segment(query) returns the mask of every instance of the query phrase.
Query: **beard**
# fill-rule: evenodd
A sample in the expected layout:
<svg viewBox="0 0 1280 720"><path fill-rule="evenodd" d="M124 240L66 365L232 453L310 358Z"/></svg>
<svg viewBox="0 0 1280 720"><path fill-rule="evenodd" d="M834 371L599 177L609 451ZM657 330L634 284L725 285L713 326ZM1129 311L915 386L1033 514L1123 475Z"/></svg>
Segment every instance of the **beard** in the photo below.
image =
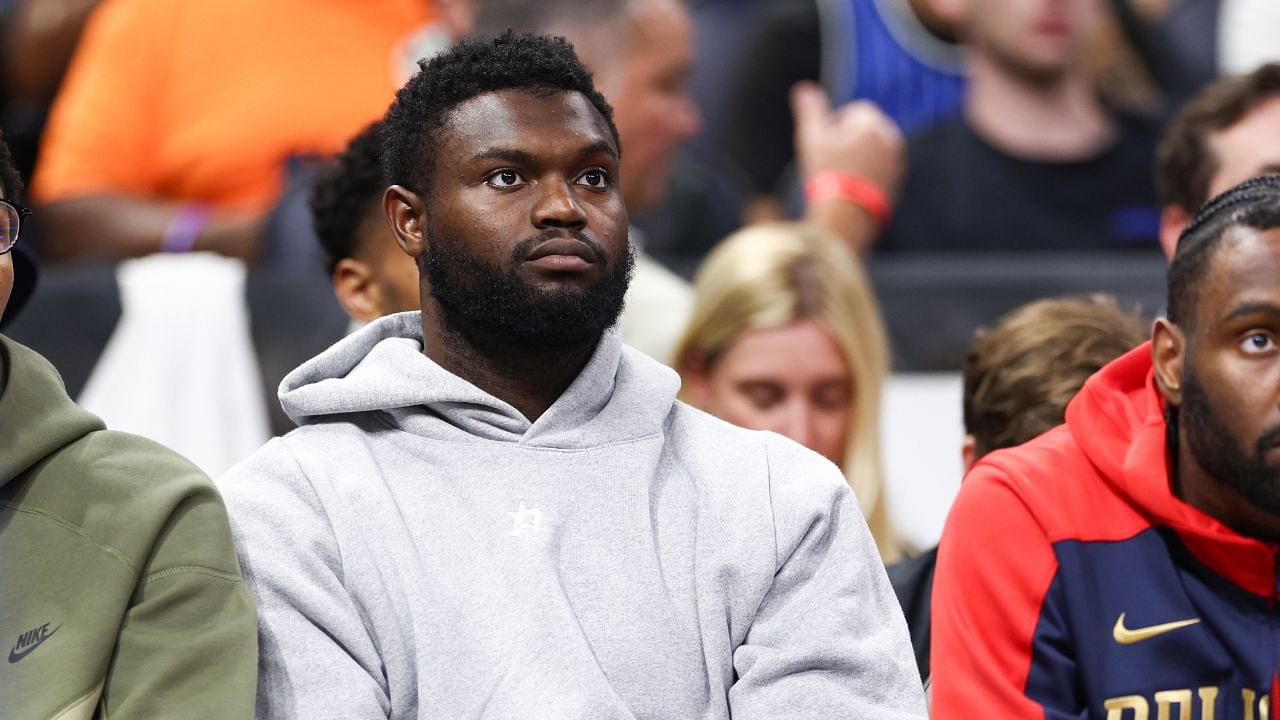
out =
<svg viewBox="0 0 1280 720"><path fill-rule="evenodd" d="M1196 376L1188 367L1183 379L1183 401L1178 411L1179 421L1185 425L1185 434L1191 455L1209 475L1238 492L1253 507L1267 513L1280 515L1280 468L1267 463L1266 452L1280 442L1280 427L1271 428L1258 437L1251 448L1233 438L1210 402Z"/></svg>
<svg viewBox="0 0 1280 720"><path fill-rule="evenodd" d="M598 243L574 232L552 230L526 239L515 245L506 268L474 256L452 239L438 234L428 226L428 250L420 260L420 269L428 278L430 295L439 303L446 325L482 351L502 353L543 353L569 350L597 342L602 333L617 322L635 265L635 253L631 247L595 285L585 288L548 289L531 284L520 276L517 269L534 246L549 238L571 236L589 245L599 262L607 262L605 250Z"/></svg>

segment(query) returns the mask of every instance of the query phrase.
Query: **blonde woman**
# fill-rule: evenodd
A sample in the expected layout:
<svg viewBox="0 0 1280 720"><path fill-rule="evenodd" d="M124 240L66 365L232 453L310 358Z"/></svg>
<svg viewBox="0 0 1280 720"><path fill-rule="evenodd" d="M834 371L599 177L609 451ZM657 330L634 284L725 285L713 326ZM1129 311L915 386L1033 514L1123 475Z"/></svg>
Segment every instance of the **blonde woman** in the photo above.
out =
<svg viewBox="0 0 1280 720"><path fill-rule="evenodd" d="M858 499L886 564L902 555L885 505L878 439L880 394L888 363L887 339L878 307L858 259L836 239L815 228L794 222L751 226L728 237L707 258L696 277L693 315L676 352L675 364L683 379L682 399L739 426L774 431L794 439L839 465Z"/></svg>

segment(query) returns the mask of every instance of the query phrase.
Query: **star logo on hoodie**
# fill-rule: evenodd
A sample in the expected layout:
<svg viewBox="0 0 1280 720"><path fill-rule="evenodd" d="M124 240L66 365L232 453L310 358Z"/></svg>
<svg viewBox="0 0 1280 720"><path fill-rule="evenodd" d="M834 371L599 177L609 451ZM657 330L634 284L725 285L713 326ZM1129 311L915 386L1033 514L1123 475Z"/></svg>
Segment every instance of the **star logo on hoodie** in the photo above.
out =
<svg viewBox="0 0 1280 720"><path fill-rule="evenodd" d="M525 504L521 501L516 511L506 513L513 519L513 527L510 534L514 536L519 535L526 529L532 530L537 528L541 525L542 519L541 509L537 508L526 508Z"/></svg>

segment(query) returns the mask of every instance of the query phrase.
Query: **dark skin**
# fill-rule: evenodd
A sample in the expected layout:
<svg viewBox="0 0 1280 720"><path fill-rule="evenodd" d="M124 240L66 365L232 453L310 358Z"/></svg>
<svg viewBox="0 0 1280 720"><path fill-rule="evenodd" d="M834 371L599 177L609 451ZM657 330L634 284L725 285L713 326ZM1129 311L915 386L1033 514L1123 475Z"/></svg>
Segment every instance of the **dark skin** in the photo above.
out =
<svg viewBox="0 0 1280 720"><path fill-rule="evenodd" d="M1251 449L1262 434L1280 424L1280 229L1261 231L1240 227L1231 228L1213 251L1200 286L1193 321L1180 328L1165 319L1158 320L1153 330L1152 349L1156 382L1167 403L1175 407L1182 407L1184 368L1192 367L1215 414L1239 447ZM1179 441L1174 488L1180 498L1243 535L1280 543L1280 517L1256 507L1228 484L1210 475L1190 451L1187 423L1179 423ZM1280 465L1280 448L1267 454L1268 465Z"/></svg>
<svg viewBox="0 0 1280 720"><path fill-rule="evenodd" d="M385 190L383 209L402 250L417 261L430 251L426 231L429 219L435 237L460 245L477 258L507 269L514 266L521 279L549 291L572 292L598 284L628 253L628 219L617 180L620 153L604 119L583 95L565 92L537 95L525 91L507 90L479 95L456 106L441 129L431 170L432 186L426 198L398 184ZM541 416L577 377L595 349L598 339L546 353L514 353L478 346L446 322L442 308L432 295L425 272L419 283L425 355L448 371L511 405L532 421ZM606 251L603 259L581 252L581 243L556 240L557 246L534 247L527 257L512 260L512 250L523 240L547 230L575 231L597 242Z"/></svg>
<svg viewBox="0 0 1280 720"><path fill-rule="evenodd" d="M368 323L383 316L399 312L419 309L419 283L417 267L411 258L405 256L396 245L383 215L381 196L369 208L366 216L356 229L354 248L351 256L340 259L336 264L331 278L335 294L347 315L358 322Z"/></svg>
<svg viewBox="0 0 1280 720"><path fill-rule="evenodd" d="M45 255L56 262L115 260L148 255L160 250L165 233L185 203L166 200L119 195L106 193L55 201L41 208ZM197 236L192 251L208 251L253 262L258 257L266 217L241 211L212 210L209 222Z"/></svg>

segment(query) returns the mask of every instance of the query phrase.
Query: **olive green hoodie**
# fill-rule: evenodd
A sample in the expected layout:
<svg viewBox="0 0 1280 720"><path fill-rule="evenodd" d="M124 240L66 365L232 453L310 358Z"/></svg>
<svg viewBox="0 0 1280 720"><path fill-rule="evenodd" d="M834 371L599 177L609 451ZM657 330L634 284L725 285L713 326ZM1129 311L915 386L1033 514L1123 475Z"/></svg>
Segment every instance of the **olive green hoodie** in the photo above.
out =
<svg viewBox="0 0 1280 720"><path fill-rule="evenodd" d="M254 602L242 581L222 501L207 477L179 455L143 438L106 430L100 420L72 403L52 365L32 351L0 335L0 718L247 718L253 715L257 654Z"/></svg>

